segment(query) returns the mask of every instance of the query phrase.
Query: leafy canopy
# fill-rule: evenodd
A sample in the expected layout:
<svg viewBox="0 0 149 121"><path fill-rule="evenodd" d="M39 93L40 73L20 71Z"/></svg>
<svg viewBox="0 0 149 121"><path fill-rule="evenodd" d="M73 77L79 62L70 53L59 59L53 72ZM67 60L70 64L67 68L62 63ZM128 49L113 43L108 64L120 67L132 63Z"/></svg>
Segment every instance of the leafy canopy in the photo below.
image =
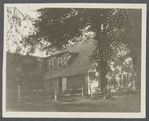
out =
<svg viewBox="0 0 149 121"><path fill-rule="evenodd" d="M35 21L36 33L30 36L29 35L28 43L32 42L32 40L37 40L35 41L39 42L43 39L49 42L50 43L48 47L45 48L51 50L51 48L61 49L59 48L61 48L68 43L68 40L70 40L75 37L82 35L84 31L92 31L97 33L95 37L99 39L97 40L103 41L105 42L102 42L102 47L107 44L106 40L103 40L99 38L103 37L100 35L104 34L104 31L106 27L107 17L111 15L115 11L112 9L80 9L62 8L43 8L38 10L39 15L38 20Z"/></svg>
<svg viewBox="0 0 149 121"><path fill-rule="evenodd" d="M112 43L113 51L113 55L109 61L108 59L108 68L109 66L108 72L106 76L106 77L108 80L109 85L114 86L116 86L114 87L118 89L121 88L131 88L133 85L133 80L134 82L133 78L135 75L134 64L132 59L129 54L130 53L130 49L129 51L127 44L124 44L121 42L122 43L118 42L114 42L116 43Z"/></svg>
<svg viewBox="0 0 149 121"><path fill-rule="evenodd" d="M42 66L41 63L43 60L39 58L30 56L26 55L28 56L23 56L19 54L15 54L7 53L7 58L8 62L7 66L8 70L11 70L7 72L10 72L10 74L12 69L13 71L13 72L17 79L22 82L23 81L33 81L33 80L37 81L42 79L43 74L44 70L42 70Z"/></svg>

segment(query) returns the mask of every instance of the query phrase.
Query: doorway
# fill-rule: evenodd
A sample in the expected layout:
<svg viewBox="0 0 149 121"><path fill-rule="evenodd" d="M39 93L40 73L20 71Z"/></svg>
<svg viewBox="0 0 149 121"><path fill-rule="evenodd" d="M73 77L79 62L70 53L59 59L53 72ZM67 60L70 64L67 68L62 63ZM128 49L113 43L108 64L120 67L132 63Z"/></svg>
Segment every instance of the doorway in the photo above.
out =
<svg viewBox="0 0 149 121"><path fill-rule="evenodd" d="M67 88L67 78L62 78L62 92L66 90Z"/></svg>
<svg viewBox="0 0 149 121"><path fill-rule="evenodd" d="M59 78L58 83L58 93L60 94L62 91L62 78Z"/></svg>

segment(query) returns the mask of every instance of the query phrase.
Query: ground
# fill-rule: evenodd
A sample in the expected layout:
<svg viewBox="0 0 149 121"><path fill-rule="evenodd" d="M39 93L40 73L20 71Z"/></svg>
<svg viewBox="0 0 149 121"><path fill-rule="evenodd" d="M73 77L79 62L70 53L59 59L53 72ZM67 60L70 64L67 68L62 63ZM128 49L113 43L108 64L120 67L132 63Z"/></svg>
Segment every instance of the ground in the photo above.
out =
<svg viewBox="0 0 149 121"><path fill-rule="evenodd" d="M99 97L100 98L96 98L84 97L84 98L77 96L79 97L63 98L58 98L58 101L53 100L53 97L47 97L21 98L21 101L19 102L16 100L7 100L6 111L24 111L24 112L28 111L32 111L55 112L140 112L140 92L137 92L133 93L117 95L113 95L113 97L105 100Z"/></svg>

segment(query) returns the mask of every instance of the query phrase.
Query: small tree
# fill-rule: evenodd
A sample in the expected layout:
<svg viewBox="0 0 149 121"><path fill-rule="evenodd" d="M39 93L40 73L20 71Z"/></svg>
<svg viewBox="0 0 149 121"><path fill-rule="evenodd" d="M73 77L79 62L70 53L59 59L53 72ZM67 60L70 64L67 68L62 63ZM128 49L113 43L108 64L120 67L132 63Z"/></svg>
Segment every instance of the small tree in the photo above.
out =
<svg viewBox="0 0 149 121"><path fill-rule="evenodd" d="M44 69L43 71L41 68L41 60L37 58L30 56L23 56L19 54L13 54L14 58L13 57L12 64L16 65L14 67L14 68L16 80L18 83L18 85L24 86L22 85L31 81L37 81L42 80L43 76Z"/></svg>

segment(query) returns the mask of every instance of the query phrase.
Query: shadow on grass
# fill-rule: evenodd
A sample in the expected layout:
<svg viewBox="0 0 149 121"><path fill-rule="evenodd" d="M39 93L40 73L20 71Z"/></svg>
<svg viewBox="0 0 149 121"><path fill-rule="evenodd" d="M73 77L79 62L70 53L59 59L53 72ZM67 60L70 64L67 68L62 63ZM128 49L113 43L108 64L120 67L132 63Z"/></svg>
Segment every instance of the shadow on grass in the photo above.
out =
<svg viewBox="0 0 149 121"><path fill-rule="evenodd" d="M104 100L100 97L96 98L84 97L85 98L78 97L68 98L62 97L64 98L58 98L58 101L54 101L54 98L52 97L42 97L26 98L25 100L23 97L19 103L16 98L11 99L7 100L6 104L6 111L20 111L24 112L31 111L52 112L140 112L140 92L129 92L131 93L122 94L118 93L120 94L115 93L109 98L105 100Z"/></svg>

